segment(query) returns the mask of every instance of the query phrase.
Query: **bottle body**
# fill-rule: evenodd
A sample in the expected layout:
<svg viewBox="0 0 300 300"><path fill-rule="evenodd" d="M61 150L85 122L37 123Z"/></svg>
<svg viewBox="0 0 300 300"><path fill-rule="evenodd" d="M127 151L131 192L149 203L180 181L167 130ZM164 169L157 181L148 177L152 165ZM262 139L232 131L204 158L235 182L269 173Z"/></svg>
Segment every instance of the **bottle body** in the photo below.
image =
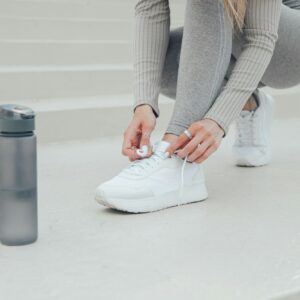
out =
<svg viewBox="0 0 300 300"><path fill-rule="evenodd" d="M37 159L36 138L34 134L22 136L12 136L0 135L0 240L3 244L12 246L29 244L36 241L38 235L37 204Z"/></svg>

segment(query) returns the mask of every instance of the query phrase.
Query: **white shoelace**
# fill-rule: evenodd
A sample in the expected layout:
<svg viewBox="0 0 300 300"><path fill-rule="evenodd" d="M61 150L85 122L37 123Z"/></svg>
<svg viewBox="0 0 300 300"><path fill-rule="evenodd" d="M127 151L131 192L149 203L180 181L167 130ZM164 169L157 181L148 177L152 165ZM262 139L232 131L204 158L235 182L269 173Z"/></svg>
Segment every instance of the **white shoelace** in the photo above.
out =
<svg viewBox="0 0 300 300"><path fill-rule="evenodd" d="M168 155L167 153L163 152L154 152L152 156L148 158L135 161L131 163L128 167L123 170L123 172L132 174L137 175L142 175L143 173L155 168L162 160L167 159ZM181 170L179 196L177 206L180 206L183 195L184 183L184 172L186 165L187 161L187 157L186 156L182 165Z"/></svg>
<svg viewBox="0 0 300 300"><path fill-rule="evenodd" d="M237 123L237 131L238 143L243 146L246 145L250 145L254 144L258 141L259 137L257 136L259 132L258 127L257 117L255 113L256 112L250 112L248 113L240 116L240 118L238 122Z"/></svg>
<svg viewBox="0 0 300 300"><path fill-rule="evenodd" d="M180 206L181 205L180 200L182 200L183 196L184 180L184 172L187 161L188 156L186 156L184 160L183 164L181 168L181 181L180 186L179 199L177 205L178 206Z"/></svg>
<svg viewBox="0 0 300 300"><path fill-rule="evenodd" d="M147 171L151 169L154 169L165 157L160 153L154 153L151 157L139 160L137 160L133 162L126 168L123 170L127 173L138 175L140 175Z"/></svg>

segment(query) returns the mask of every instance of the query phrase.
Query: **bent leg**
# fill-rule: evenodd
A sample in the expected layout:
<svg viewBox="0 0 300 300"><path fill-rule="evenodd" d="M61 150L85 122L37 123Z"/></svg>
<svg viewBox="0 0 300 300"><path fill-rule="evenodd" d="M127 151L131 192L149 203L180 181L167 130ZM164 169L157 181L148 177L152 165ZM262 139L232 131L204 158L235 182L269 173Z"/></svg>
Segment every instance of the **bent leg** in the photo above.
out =
<svg viewBox="0 0 300 300"><path fill-rule="evenodd" d="M178 94L174 112L170 125L167 132L177 134L194 121L201 119L206 112L213 103L219 91L219 87L225 85L242 50L243 41L241 36L235 35L234 36L229 66L223 69L225 72L223 80L219 79L216 85L217 89L212 97L207 96L206 86L212 87L211 76L210 78L211 70L216 69L217 56L214 49L222 44L221 39L217 39L215 44L211 45L209 35L214 38L214 36L197 17L201 18L202 9L199 9L199 5L207 5L206 1L189 1L186 13L186 26L189 32L186 32L187 38L184 39L183 28L173 30L170 34L170 40L163 75L161 92L171 98L176 99L179 65L184 64L185 66L180 69L181 77L186 77L181 86ZM279 89L291 87L300 84L300 5L295 7L295 0L286 0L282 6L282 10L279 28L279 36L272 59L258 87L268 86ZM198 30L197 35L190 29L196 27ZM228 57L228 52L223 62L226 66ZM215 57L215 61L210 64L210 57ZM194 8L194 14L189 11ZM206 19L206 25L210 23ZM207 75L207 78L203 78L203 75ZM231 48L226 46L227 51ZM222 75L222 71L220 71L220 78ZM257 91L253 91L255 96ZM186 73L186 68L189 68Z"/></svg>
<svg viewBox="0 0 300 300"><path fill-rule="evenodd" d="M282 4L282 9L280 22L278 36L279 36L272 59L262 79L264 84L274 88L288 88L300 84L300 10L292 9Z"/></svg>
<svg viewBox="0 0 300 300"><path fill-rule="evenodd" d="M278 89L288 88L300 84L300 10L294 9L282 4L281 16L278 33L278 40L276 44L273 56L268 67L265 72L264 76L262 78L260 86L267 86ZM239 37L236 37L233 42L233 57L226 77L228 78L234 65L235 61L238 57L242 49L243 40ZM286 3L293 4L293 1L290 2L286 1Z"/></svg>
<svg viewBox="0 0 300 300"><path fill-rule="evenodd" d="M179 27L170 31L169 43L166 55L161 84L161 88L160 93L174 100L176 99L177 84L181 50L183 34L183 27ZM229 67L225 76L223 86L228 80L228 76L229 76L236 61L236 60L232 54L230 62Z"/></svg>
<svg viewBox="0 0 300 300"><path fill-rule="evenodd" d="M187 4L185 16L185 22L181 49L176 92L170 96L176 96L176 101L173 114L166 133L178 135L180 134L193 123L202 119L213 103L218 95L224 79L229 63L231 54L232 34L232 30L230 22L225 14L223 1L215 0L187 0ZM171 80L176 87L175 76L176 78L176 64L170 60L171 66L168 63L168 58L172 57L167 55L166 68L172 75ZM175 42L176 47L173 48L175 57L178 50L180 42ZM170 43L169 53L170 55L172 48L172 40Z"/></svg>

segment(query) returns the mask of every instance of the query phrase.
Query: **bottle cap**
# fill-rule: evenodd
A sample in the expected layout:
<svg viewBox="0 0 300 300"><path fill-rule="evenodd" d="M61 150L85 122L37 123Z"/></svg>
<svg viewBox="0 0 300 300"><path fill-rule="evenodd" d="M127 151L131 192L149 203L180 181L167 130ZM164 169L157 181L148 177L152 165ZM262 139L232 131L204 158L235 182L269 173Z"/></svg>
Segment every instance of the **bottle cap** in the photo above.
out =
<svg viewBox="0 0 300 300"><path fill-rule="evenodd" d="M0 106L0 133L23 133L30 132L34 131L35 127L35 114L33 110L25 106L12 104L5 104Z"/></svg>

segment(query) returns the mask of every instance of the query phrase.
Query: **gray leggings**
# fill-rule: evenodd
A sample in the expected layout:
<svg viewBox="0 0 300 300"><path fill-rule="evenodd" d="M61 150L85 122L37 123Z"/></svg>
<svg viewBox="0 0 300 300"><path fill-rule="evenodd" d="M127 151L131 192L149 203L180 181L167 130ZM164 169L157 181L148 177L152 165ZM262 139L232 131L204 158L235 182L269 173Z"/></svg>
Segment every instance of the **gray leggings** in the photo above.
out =
<svg viewBox="0 0 300 300"><path fill-rule="evenodd" d="M282 89L294 86L300 84L300 0L285 0L282 5L282 9L278 35L278 39L272 59L258 87L267 86L278 89ZM200 97L205 94L207 89L211 90L211 83L206 80L204 74L203 81L199 82L193 84L193 92L197 92L198 97L189 97L186 95L178 95L175 105L173 115L166 132L178 135L182 133L182 129L176 124L184 124L187 129L194 122L203 118L215 100L217 95L209 100L209 97ZM177 82L183 33L183 28L179 28L171 31L168 49L166 57L161 86L161 93L173 99L176 99L176 93L188 93L187 91L177 90ZM216 56L209 57L210 53L216 53L217 48L221 46L217 43L204 44L199 40L189 40L189 45L186 45L185 56L200 62L194 65L194 70L188 70L184 76L186 81L193 81L193 73L198 72L210 72L210 66ZM225 78L221 78L217 84L216 90L225 85L238 58L241 52L242 40L239 35L226 35L233 40L229 42L224 41L224 45L228 45L231 49L224 49L231 54L230 65L224 63L224 74L226 74ZM192 24L189 24L188 16L186 16L185 25L190 31ZM193 49L201 49L200 54ZM187 111L192 108L194 113ZM201 27L197 30L201 31ZM209 27L209 24L204 25ZM200 56L195 58L196 55Z"/></svg>

